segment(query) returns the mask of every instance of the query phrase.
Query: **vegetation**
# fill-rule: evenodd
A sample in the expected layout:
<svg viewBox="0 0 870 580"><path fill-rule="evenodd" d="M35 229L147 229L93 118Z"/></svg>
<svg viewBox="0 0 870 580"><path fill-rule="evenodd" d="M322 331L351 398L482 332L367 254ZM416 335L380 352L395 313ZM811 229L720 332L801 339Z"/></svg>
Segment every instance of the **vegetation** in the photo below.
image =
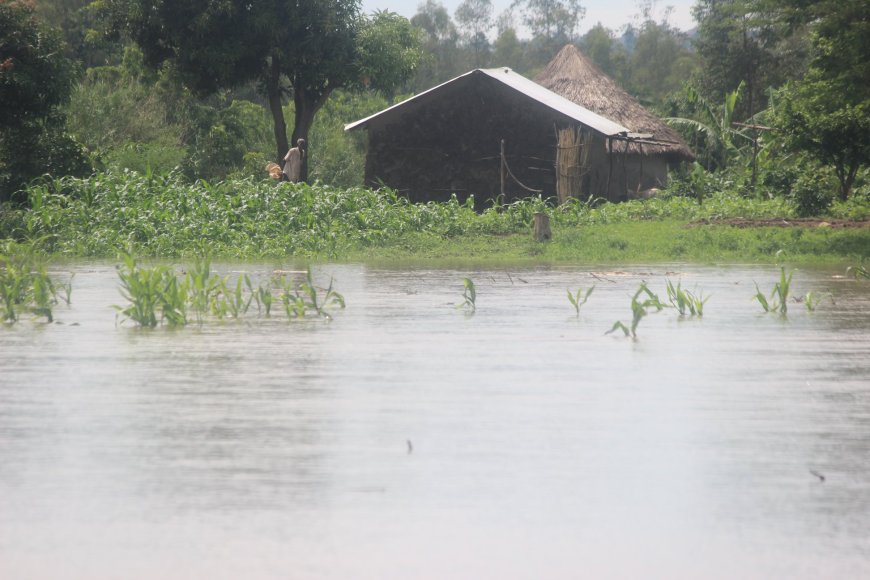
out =
<svg viewBox="0 0 870 580"><path fill-rule="evenodd" d="M433 259L475 256L480 260L614 261L776 261L776 252L782 249L793 263L866 259L870 246L870 228L740 228L702 224L730 218L763 217L789 220L795 216L795 208L787 199L758 200L732 194L711 194L701 202L681 195L615 204L570 203L557 207L535 197L476 213L471 202L413 204L393 191L283 183L251 178L190 182L179 174L160 175L110 171L87 178L64 178L37 182L26 190L29 208L6 206L0 209L0 238L34 242L42 252L68 256L112 257L128 251L138 256L170 257L207 255L231 258L292 255L305 258L354 259ZM530 234L534 213L547 212L554 231L553 244L535 244ZM834 213L843 216L870 215L870 202L852 199L834 204Z"/></svg>
<svg viewBox="0 0 870 580"><path fill-rule="evenodd" d="M577 316L579 317L580 309L587 301L596 287L594 285L588 289L585 294L582 294L582 288L577 289L576 293L572 293L570 289L567 290L568 299L575 311Z"/></svg>
<svg viewBox="0 0 870 580"><path fill-rule="evenodd" d="M703 316L703 312L704 306L710 297L704 297L700 291L696 294L688 290L683 289L679 280L675 287L670 280L666 280L666 288L671 306L675 308L680 316Z"/></svg>
<svg viewBox="0 0 870 580"><path fill-rule="evenodd" d="M637 328L642 319L648 315L653 308L658 313L667 306L661 302L657 295L650 290L645 282L643 282L633 296L631 301L632 319L630 327L621 321L615 322L613 326L606 334L609 334L618 329L623 331L625 337L637 338Z"/></svg>
<svg viewBox="0 0 870 580"><path fill-rule="evenodd" d="M0 205L0 239L33 242L39 251L71 256L114 256L127 250L141 256L317 256L336 258L434 258L455 256L520 260L770 260L781 249L794 261L867 259L867 229L736 229L723 226L684 227L688 222L811 216L857 220L870 219L868 38L866 0L699 0L694 7L699 36L691 40L668 24L668 11L657 11L655 2L639 1L637 17L618 34L598 24L581 34L583 4L572 0L515 0L509 11L494 15L491 0L463 0L451 15L439 0L424 1L410 21L389 12L362 15L357 0L222 2L203 12L198 1L44 0L36 2L0 1L0 199L15 202ZM365 135L345 135L342 126L476 66L507 65L531 77L566 42L576 43L609 75L648 106L669 117L695 148L699 163L677 170L659 198L613 205L573 202L557 209L546 199L534 198L475 214L469 205L456 202L410 206L395 192L362 190ZM309 136L310 186L276 184L265 179L264 165L287 149L286 119L293 118L293 138ZM532 212L547 211L557 235L553 244L535 245L526 234ZM264 308L271 297L266 289L254 303Z"/></svg>
<svg viewBox="0 0 870 580"><path fill-rule="evenodd" d="M765 312L778 312L783 316L787 314L788 308L788 299L790 295L793 271L786 275L785 267L781 267L781 274L780 279L774 286L769 298L763 294L756 283L756 288L757 292L754 297L759 303Z"/></svg>
<svg viewBox="0 0 870 580"><path fill-rule="evenodd" d="M53 321L53 308L61 299L70 304L71 282L64 284L59 283L48 274L45 259L31 243L23 245L5 241L0 247L0 322L13 323L18 321L22 313L29 313L38 318L44 317L49 323Z"/></svg>
<svg viewBox="0 0 870 580"><path fill-rule="evenodd" d="M466 277L463 280L463 298L464 302L457 307L461 308L463 307L467 308L470 313L474 313L476 310L476 288L474 283L470 278Z"/></svg>
<svg viewBox="0 0 870 580"><path fill-rule="evenodd" d="M62 39L58 32L45 26L37 20L33 8L29 3L4 1L0 3L0 110L4 111L0 117L0 202L12 200L20 201L16 193L28 180L45 173L60 175L81 175L89 171L86 158L78 143L65 130L65 121L62 108L69 98L75 76L76 65L62 54Z"/></svg>
<svg viewBox="0 0 870 580"><path fill-rule="evenodd" d="M345 307L344 297L334 289L332 280L324 291L315 286L310 268L304 282L298 283L284 274L254 288L249 277L244 273L233 282L226 276L221 278L211 273L208 259L197 259L187 273L181 274L163 264L143 269L129 253L117 267L120 283L120 291L127 304L122 306L115 306L121 323L130 320L140 327L153 328L162 324L169 326L184 326L190 322L189 313L193 312L196 322L203 323L208 317L237 319L246 315L255 302L259 313L270 318L274 292L278 292L288 319L302 318L310 314L330 320L329 309L334 306Z"/></svg>
<svg viewBox="0 0 870 580"><path fill-rule="evenodd" d="M315 116L336 89L370 86L374 89L390 91L412 75L421 56L417 36L407 20L388 12L380 12L370 17L361 15L357 0L311 0L293 1L273 0L257 4L256 9L249 2L228 1L204 11L199 0L100 0L98 4L113 35L129 35L144 52L146 64L156 69L167 62L177 73L183 85L201 96L255 82L266 98L273 120L277 160L281 160L292 143L302 138L307 140ZM288 141L282 99L287 94L292 94L295 110L292 139ZM303 180L307 180L307 170L303 164Z"/></svg>

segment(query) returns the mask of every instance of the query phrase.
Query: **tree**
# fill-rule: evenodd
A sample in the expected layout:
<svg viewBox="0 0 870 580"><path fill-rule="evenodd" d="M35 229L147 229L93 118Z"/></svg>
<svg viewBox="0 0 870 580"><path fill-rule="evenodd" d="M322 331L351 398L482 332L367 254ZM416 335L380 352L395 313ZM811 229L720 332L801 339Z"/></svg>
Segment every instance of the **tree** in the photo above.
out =
<svg viewBox="0 0 870 580"><path fill-rule="evenodd" d="M741 155L742 150L752 143L752 139L733 127L735 109L741 95L743 84L725 95L721 107L706 99L691 85L686 85L685 92L684 105L690 117L667 117L665 121L676 127L687 131L690 142L701 155L702 162L707 170L712 171L724 169Z"/></svg>
<svg viewBox="0 0 870 580"><path fill-rule="evenodd" d="M650 12L644 11L643 20L635 32L635 45L629 56L626 85L630 91L639 96L641 100L660 101L669 93L675 90L695 71L695 58L687 48L683 33L668 24L667 15L659 22L654 21Z"/></svg>
<svg viewBox="0 0 870 580"><path fill-rule="evenodd" d="M518 8L521 12L523 22L535 37L541 37L550 47L573 41L580 22L586 13L579 0L515 0L510 7Z"/></svg>
<svg viewBox="0 0 870 580"><path fill-rule="evenodd" d="M64 56L59 31L45 27L38 22L30 3L4 0L0 4L0 109L3 113L0 117L0 202L12 199L15 191L28 180L45 173L63 174L87 171L87 161L81 148L65 131L65 120L59 108L68 101L76 73L75 65Z"/></svg>
<svg viewBox="0 0 870 580"><path fill-rule="evenodd" d="M489 51L489 42L486 34L493 26L491 0L463 0L456 10L455 17L466 43L474 52L474 63L476 67L484 66L485 60L484 55Z"/></svg>
<svg viewBox="0 0 870 580"><path fill-rule="evenodd" d="M693 14L699 26L694 44L702 63L700 84L704 89L706 97L711 98L734 90L741 82L745 84L745 96L737 112L738 118L747 119L767 107L767 88L780 86L794 75L801 75L805 69L806 43L786 43L782 19L771 0L699 0L693 8Z"/></svg>
<svg viewBox="0 0 870 580"><path fill-rule="evenodd" d="M358 0L262 0L256 3L242 0L98 0L99 7L110 25L111 32L128 34L142 49L148 64L155 68L167 63L175 69L186 86L201 96L255 81L267 99L273 119L277 158L281 160L289 147L282 104L285 97L292 94L295 106L293 141L307 137L315 115L334 91L342 87L358 89L368 85L385 89L410 77L419 62L419 44L407 21L394 14L385 12L369 17L361 16Z"/></svg>
<svg viewBox="0 0 870 580"><path fill-rule="evenodd" d="M866 56L870 53L870 0L826 0L811 2L804 0L778 0L782 18L793 25L807 24L811 28L813 52L811 65L804 78L789 85L783 92L784 102L777 112L777 125L790 149L804 151L821 162L834 167L840 184L840 199L848 199L858 171L870 163L870 65Z"/></svg>
<svg viewBox="0 0 870 580"><path fill-rule="evenodd" d="M444 5L436 0L428 0L418 6L418 11L411 19L411 24L419 30L422 37L423 52L426 56L418 70L414 85L414 89L418 91L430 88L436 83L445 81L461 72L461 62L458 44L459 36L457 29Z"/></svg>

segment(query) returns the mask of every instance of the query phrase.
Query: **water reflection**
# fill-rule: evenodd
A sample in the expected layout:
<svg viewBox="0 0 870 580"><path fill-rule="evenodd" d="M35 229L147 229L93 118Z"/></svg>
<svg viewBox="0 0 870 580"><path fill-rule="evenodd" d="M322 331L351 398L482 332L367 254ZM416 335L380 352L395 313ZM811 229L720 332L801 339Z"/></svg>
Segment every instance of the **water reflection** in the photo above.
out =
<svg viewBox="0 0 870 580"><path fill-rule="evenodd" d="M812 313L795 303L786 319L763 313L752 299L754 283L771 288L779 271L760 267L647 266L623 269L545 268L518 271L388 270L349 265L324 267L349 304L333 321L288 322L281 317L147 331L116 326L110 305L120 302L113 268L89 265L76 272L72 308L58 310L59 325L18 324L0 334L0 576L35 578L273 577L556 578L578 577L851 578L870 574L870 383L870 285L839 279L826 270L797 272L796 291L831 291L835 298ZM635 341L603 333L618 319L630 319L629 298L643 279L663 295L665 275L712 296L703 319L681 319L669 311L644 318ZM457 309L464 275L476 280L478 312L470 318ZM566 298L566 289L597 286L578 318ZM252 275L268 275L270 268L251 265Z"/></svg>

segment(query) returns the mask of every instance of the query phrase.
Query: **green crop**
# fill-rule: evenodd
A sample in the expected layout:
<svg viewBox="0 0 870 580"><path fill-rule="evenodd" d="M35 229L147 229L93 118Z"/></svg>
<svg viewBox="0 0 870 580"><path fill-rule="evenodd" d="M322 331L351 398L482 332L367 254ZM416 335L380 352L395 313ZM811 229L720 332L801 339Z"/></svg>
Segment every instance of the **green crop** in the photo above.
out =
<svg viewBox="0 0 870 580"><path fill-rule="evenodd" d="M578 288L574 295L569 288L567 291L568 300L574 308L577 316L579 317L580 308L585 304L595 288L593 284L581 298L582 288Z"/></svg>
<svg viewBox="0 0 870 580"><path fill-rule="evenodd" d="M609 334L618 329L622 330L625 336L637 337L637 328L642 319L649 314L649 310L654 309L657 313L667 306L662 303L658 296L650 290L644 281L633 296L631 301L632 321L630 327L621 321L615 322L612 328L605 334ZM646 297L641 299L642 295Z"/></svg>
<svg viewBox="0 0 870 580"><path fill-rule="evenodd" d="M37 250L35 244L18 244L10 240L0 246L0 321L14 323L18 321L22 312L28 312L37 317L45 317L48 322L53 322L53 309L58 303L59 295L69 305L72 288L71 280L64 284L59 284L48 274L45 260Z"/></svg>
<svg viewBox="0 0 870 580"><path fill-rule="evenodd" d="M463 296L464 302L456 307L460 308L465 307L473 314L476 310L476 288L474 282L469 278L463 278Z"/></svg>
<svg viewBox="0 0 870 580"><path fill-rule="evenodd" d="M768 299L755 282L757 293L753 296L759 303L765 312L774 312L779 311L781 315L786 315L788 310L788 303L793 275L793 271L786 275L785 267L781 267L781 274L780 279L775 285Z"/></svg>
<svg viewBox="0 0 870 580"><path fill-rule="evenodd" d="M701 293L696 294L688 290L683 289L679 280L675 287L670 280L666 280L666 286L669 300L672 306L677 309L680 316L703 316L703 310L705 303L709 300L709 296L705 296Z"/></svg>

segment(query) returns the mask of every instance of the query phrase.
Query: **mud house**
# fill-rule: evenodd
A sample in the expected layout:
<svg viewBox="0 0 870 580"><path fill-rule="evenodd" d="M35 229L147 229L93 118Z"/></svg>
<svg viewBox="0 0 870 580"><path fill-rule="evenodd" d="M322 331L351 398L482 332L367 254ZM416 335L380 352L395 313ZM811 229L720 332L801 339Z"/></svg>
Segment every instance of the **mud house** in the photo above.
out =
<svg viewBox="0 0 870 580"><path fill-rule="evenodd" d="M447 200L454 193L462 201L473 194L479 208L493 198L507 202L530 195L557 196L561 200L573 197L601 196L613 200L623 199L644 183L656 184L656 179L635 183L626 172L626 155L650 135L637 133L523 77L507 67L471 71L366 118L347 125L346 131L367 129L368 137L365 177L368 186L391 186L414 201Z"/></svg>

